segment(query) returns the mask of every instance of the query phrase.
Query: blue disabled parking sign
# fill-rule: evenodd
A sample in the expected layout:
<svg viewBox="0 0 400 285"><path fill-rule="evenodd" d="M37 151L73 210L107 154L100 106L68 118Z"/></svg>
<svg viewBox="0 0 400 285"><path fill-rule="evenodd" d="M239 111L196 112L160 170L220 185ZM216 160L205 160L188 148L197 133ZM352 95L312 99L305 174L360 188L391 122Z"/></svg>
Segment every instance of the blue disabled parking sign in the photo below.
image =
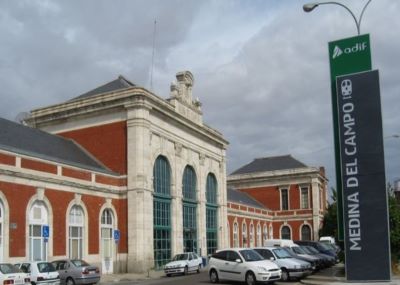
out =
<svg viewBox="0 0 400 285"><path fill-rule="evenodd" d="M47 242L49 237L49 226L47 225L43 225L42 228L42 237L43 237L45 242Z"/></svg>
<svg viewBox="0 0 400 285"><path fill-rule="evenodd" d="M114 230L114 239L116 243L118 243L120 239L120 231L118 230Z"/></svg>

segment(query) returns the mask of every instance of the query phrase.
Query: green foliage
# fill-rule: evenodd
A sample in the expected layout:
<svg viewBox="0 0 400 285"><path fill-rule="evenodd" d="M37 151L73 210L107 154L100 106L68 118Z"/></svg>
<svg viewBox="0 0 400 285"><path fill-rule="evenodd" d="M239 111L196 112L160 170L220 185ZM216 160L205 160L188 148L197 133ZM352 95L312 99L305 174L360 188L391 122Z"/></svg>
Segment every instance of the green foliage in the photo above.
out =
<svg viewBox="0 0 400 285"><path fill-rule="evenodd" d="M389 201L388 205L389 209L389 216L390 238L390 242L392 258L394 260L397 262L398 259L400 259L400 207L399 203L394 195L393 190L390 185L389 183L388 185Z"/></svg>
<svg viewBox="0 0 400 285"><path fill-rule="evenodd" d="M324 215L323 223L322 227L319 231L319 236L334 236L336 240L338 240L337 231L337 202L336 197L337 199L337 193L335 189L331 188L332 193L331 198L333 202L332 203L328 205L326 213Z"/></svg>

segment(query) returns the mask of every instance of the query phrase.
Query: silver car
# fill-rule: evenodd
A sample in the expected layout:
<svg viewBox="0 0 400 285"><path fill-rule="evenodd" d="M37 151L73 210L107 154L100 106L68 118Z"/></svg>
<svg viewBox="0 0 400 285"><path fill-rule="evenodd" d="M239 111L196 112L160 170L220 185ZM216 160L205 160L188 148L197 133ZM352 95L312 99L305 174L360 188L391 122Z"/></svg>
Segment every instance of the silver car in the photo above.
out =
<svg viewBox="0 0 400 285"><path fill-rule="evenodd" d="M97 266L93 266L89 264L83 260L77 259L65 259L61 260L57 260L52 262L52 263L59 273L61 284L71 285L88 284L94 284L100 282L100 271Z"/></svg>

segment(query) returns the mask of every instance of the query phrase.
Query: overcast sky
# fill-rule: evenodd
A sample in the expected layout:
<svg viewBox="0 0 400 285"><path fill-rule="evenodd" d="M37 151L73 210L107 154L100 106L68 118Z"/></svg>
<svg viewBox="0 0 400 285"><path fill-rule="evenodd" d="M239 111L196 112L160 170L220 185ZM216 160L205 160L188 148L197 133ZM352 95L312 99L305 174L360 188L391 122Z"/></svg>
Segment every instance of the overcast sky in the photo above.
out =
<svg viewBox="0 0 400 285"><path fill-rule="evenodd" d="M210 126L220 131L230 143L227 153L227 167L229 173L259 157L275 156L289 154L310 166L325 166L331 186L335 187L332 117L329 75L328 42L356 35L356 26L350 14L340 6L328 5L320 6L311 13L303 13L302 6L306 1L249 0L245 1L216 0L212 1L185 0L133 1L70 0L66 1L2 0L0 4L0 91L1 97L0 116L12 120L21 112L66 101L122 75L136 84L150 89L150 76L154 23L156 19L153 91L161 97L168 98L170 84L178 71L189 70L195 75L194 95L203 103L204 121ZM365 12L361 27L361 33L370 33L373 68L380 70L380 75L387 181L392 182L400 177L400 139L392 136L400 134L400 33L400 1L373 0ZM366 1L342 1L358 16Z"/></svg>

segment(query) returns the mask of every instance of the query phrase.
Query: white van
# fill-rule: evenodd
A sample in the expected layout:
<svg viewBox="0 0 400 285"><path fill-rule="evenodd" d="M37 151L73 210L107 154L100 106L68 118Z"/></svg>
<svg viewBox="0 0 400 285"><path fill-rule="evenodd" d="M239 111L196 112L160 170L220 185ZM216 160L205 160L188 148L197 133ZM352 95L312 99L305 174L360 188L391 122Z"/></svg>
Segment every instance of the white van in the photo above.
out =
<svg viewBox="0 0 400 285"><path fill-rule="evenodd" d="M335 244L335 238L331 236L321 236L319 240L321 242L326 243Z"/></svg>
<svg viewBox="0 0 400 285"><path fill-rule="evenodd" d="M284 239L270 239L265 241L265 246L272 247L291 247L295 245L295 244L292 240Z"/></svg>

